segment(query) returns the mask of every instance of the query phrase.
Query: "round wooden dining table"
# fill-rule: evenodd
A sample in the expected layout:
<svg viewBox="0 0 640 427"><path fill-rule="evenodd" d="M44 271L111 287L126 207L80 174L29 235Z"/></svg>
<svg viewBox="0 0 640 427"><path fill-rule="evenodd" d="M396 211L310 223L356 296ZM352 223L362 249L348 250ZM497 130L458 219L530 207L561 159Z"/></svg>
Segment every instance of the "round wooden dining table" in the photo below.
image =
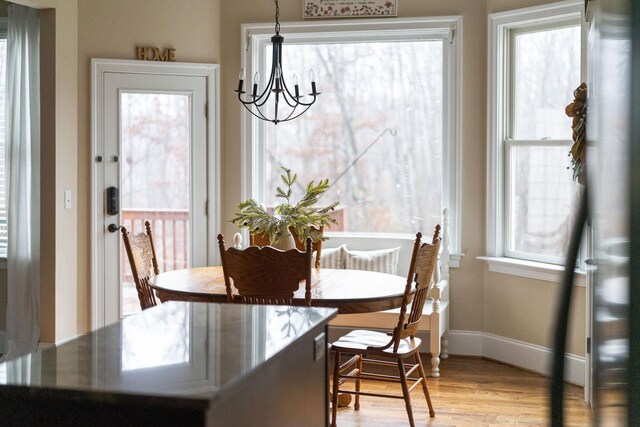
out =
<svg viewBox="0 0 640 427"><path fill-rule="evenodd" d="M373 312L397 308L401 306L407 279L400 276L376 272L358 270L318 268L312 269L311 306L337 308L340 314ZM222 266L211 267L190 268L160 273L150 278L149 282L162 302L174 300L183 301L212 302L227 302L227 297ZM294 293L293 305L304 305L304 286Z"/></svg>

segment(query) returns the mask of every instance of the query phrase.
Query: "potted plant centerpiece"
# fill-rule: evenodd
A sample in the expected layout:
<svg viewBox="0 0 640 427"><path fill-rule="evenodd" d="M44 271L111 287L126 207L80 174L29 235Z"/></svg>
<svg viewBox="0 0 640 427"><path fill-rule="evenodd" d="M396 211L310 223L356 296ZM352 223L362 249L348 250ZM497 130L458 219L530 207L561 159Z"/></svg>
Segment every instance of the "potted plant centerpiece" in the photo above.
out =
<svg viewBox="0 0 640 427"><path fill-rule="evenodd" d="M251 198L239 204L235 218L230 221L241 227L247 227L251 236L266 236L270 245L284 250L296 247L295 240L293 234L303 243L309 236L314 243L325 239L322 234L322 230L325 226L338 223L330 214L340 202L335 202L325 207L316 207L319 197L327 191L330 187L328 179L321 180L316 184L313 180L307 184L305 193L296 204L292 204L291 199L293 191L293 187L297 180L297 174L292 174L290 169L282 167L284 172L280 177L286 188L277 187L275 196L283 201L275 206L271 212Z"/></svg>

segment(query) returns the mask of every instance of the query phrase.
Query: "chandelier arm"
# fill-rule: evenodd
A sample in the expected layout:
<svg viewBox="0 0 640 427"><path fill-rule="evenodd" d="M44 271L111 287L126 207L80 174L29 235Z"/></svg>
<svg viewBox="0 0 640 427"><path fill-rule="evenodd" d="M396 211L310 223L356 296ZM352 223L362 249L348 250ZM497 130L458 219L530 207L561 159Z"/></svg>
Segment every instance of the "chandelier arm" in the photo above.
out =
<svg viewBox="0 0 640 427"><path fill-rule="evenodd" d="M300 98L296 99L296 98L289 90L284 79L283 78L281 83L283 90L283 97L288 105L293 108L299 104L300 104L299 99Z"/></svg>
<svg viewBox="0 0 640 427"><path fill-rule="evenodd" d="M241 103L245 105L252 105L261 106L265 104L268 99L270 95L269 91L265 90L261 95L251 100L245 100L241 98L241 94L239 92L238 97L238 98Z"/></svg>
<svg viewBox="0 0 640 427"><path fill-rule="evenodd" d="M310 105L304 107L304 109L294 116L292 116L293 112L293 111L287 116L286 120L280 120L283 121L288 121L293 120L305 113L310 107Z"/></svg>
<svg viewBox="0 0 640 427"><path fill-rule="evenodd" d="M254 116L259 119L271 122L275 124L279 123L293 120L299 117L303 114L309 109L311 105L306 105L302 111L295 115L293 115L297 107L288 114L285 118L281 119L268 119L257 107L258 115L250 108L246 105L244 105L247 110Z"/></svg>
<svg viewBox="0 0 640 427"><path fill-rule="evenodd" d="M257 106L257 107L261 107L268 101L271 96L273 92L271 89L274 81L275 81L275 71L273 68L271 74L269 81L266 86L264 90L261 94L255 101L253 104Z"/></svg>
<svg viewBox="0 0 640 427"><path fill-rule="evenodd" d="M259 119L271 122L275 122L265 116L264 116L260 110L256 108L259 114L256 114L250 107L245 104L243 104L246 110L254 116Z"/></svg>
<svg viewBox="0 0 640 427"><path fill-rule="evenodd" d="M254 105L258 107L262 106L267 102L271 95L271 87L275 78L275 70L276 69L272 68L269 80L263 91L259 95L254 98L250 95L253 99L249 101L250 100L243 100L240 93L238 94L238 98L243 104L248 105Z"/></svg>
<svg viewBox="0 0 640 427"><path fill-rule="evenodd" d="M288 97L284 97L288 105L293 108L294 107L300 105L307 107L311 106L316 100L316 95L312 95L313 99L309 102L303 102L291 95L291 93L287 91L288 95L290 96ZM292 105L289 101L289 97L290 97L291 98L291 102L295 102Z"/></svg>
<svg viewBox="0 0 640 427"><path fill-rule="evenodd" d="M278 122L285 122L291 120L290 118L294 113L297 108L297 106L293 106L295 107L291 107L291 109L288 114L287 116L282 119L278 120Z"/></svg>
<svg viewBox="0 0 640 427"><path fill-rule="evenodd" d="M267 101L270 97L272 93L272 89L273 85L277 79L277 70L278 62L276 62L277 56L276 42L273 42L273 37L272 40L274 46L272 54L272 65L269 79L265 86L265 88L258 98L252 103L259 107L263 106Z"/></svg>

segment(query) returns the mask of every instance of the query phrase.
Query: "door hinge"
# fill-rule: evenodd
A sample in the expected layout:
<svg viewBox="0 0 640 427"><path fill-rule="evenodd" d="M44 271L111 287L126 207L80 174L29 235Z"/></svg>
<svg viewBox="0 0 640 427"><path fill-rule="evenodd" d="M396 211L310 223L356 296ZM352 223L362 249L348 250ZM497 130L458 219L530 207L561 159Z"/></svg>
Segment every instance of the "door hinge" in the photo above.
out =
<svg viewBox="0 0 640 427"><path fill-rule="evenodd" d="M586 352L587 354L591 354L591 338L589 337L587 337L586 342Z"/></svg>
<svg viewBox="0 0 640 427"><path fill-rule="evenodd" d="M248 52L251 44L252 34L250 31L246 36L246 45L245 52Z"/></svg>
<svg viewBox="0 0 640 427"><path fill-rule="evenodd" d="M205 216L208 216L209 212L209 201L206 201L205 204Z"/></svg>
<svg viewBox="0 0 640 427"><path fill-rule="evenodd" d="M206 103L205 104L205 119L208 119L209 108L207 107L209 106L208 102Z"/></svg>

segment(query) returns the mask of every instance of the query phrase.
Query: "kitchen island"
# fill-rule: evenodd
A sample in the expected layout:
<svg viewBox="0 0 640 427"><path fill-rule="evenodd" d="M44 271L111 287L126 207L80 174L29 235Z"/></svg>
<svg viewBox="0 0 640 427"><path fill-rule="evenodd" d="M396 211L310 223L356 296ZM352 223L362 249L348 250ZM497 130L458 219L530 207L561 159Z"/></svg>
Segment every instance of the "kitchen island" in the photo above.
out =
<svg viewBox="0 0 640 427"><path fill-rule="evenodd" d="M337 314L336 309L324 308L177 302L168 302L56 347L33 353L0 365L0 414L0 425L168 425L245 426L327 425L328 402L327 347L327 322Z"/></svg>

